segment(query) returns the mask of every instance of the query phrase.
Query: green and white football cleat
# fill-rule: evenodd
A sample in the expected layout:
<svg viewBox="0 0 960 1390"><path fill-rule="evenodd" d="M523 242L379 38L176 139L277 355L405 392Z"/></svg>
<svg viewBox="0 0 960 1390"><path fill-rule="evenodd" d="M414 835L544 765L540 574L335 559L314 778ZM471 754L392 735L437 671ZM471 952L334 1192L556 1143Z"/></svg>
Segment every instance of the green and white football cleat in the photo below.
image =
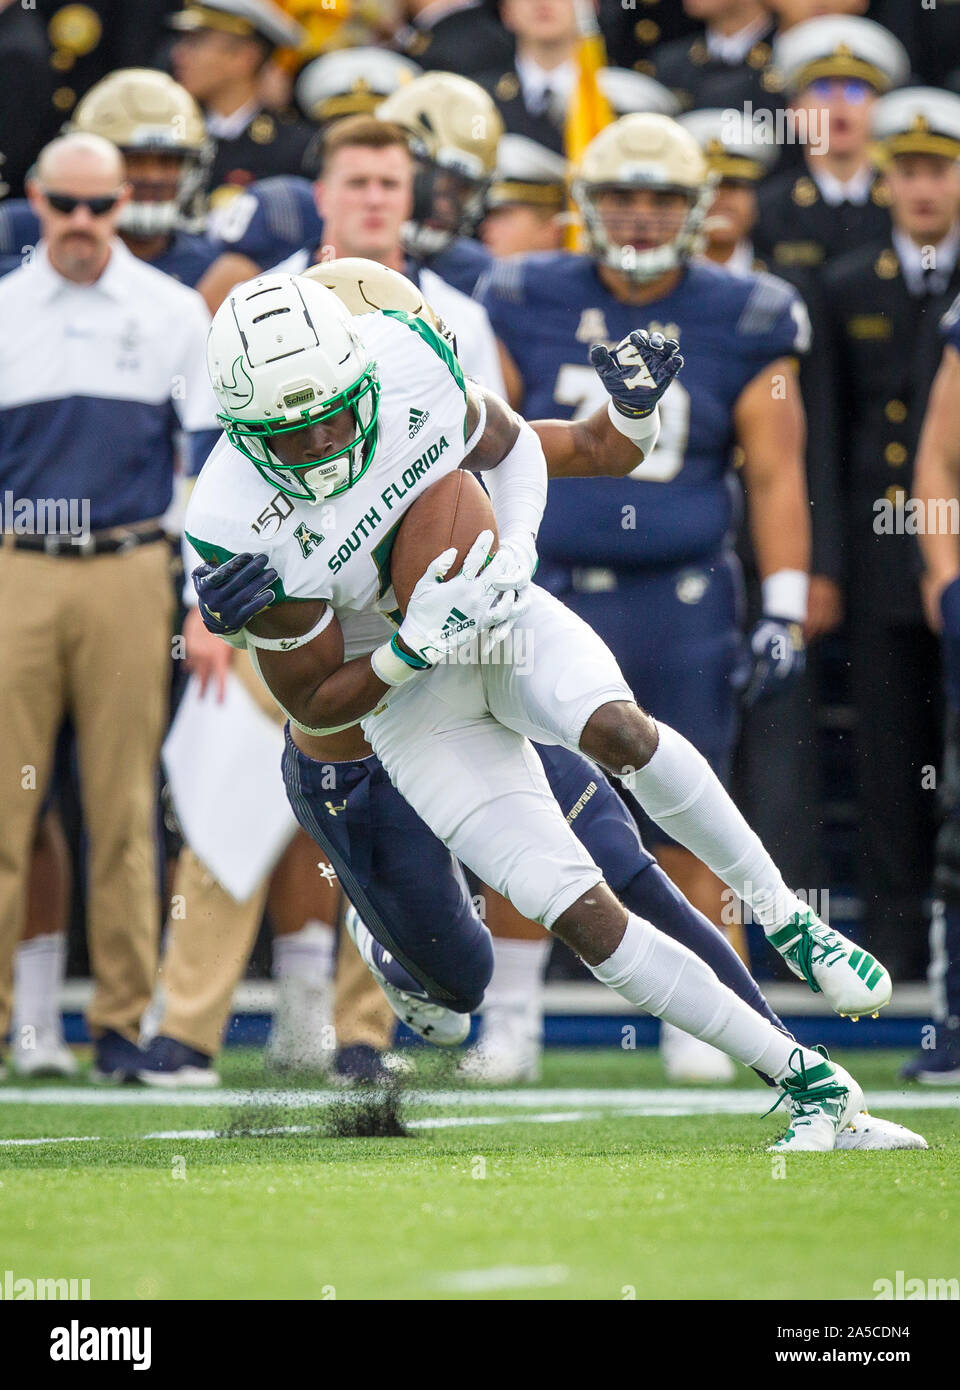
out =
<svg viewBox="0 0 960 1390"><path fill-rule="evenodd" d="M857 1019L862 1014L874 1014L889 1002L892 994L892 983L889 973L872 955L821 921L811 909L806 908L791 917L787 923L768 934L767 939L783 957L791 971L806 982L814 993L822 992L837 1013Z"/></svg>
<svg viewBox="0 0 960 1390"><path fill-rule="evenodd" d="M883 1151L930 1148L927 1141L920 1135L897 1123L874 1116L862 1109L851 1122L838 1133L835 1147L839 1150L872 1150Z"/></svg>
<svg viewBox="0 0 960 1390"><path fill-rule="evenodd" d="M842 1068L830 1061L823 1049L813 1051L798 1046L790 1056L790 1069L781 1082L781 1095L768 1113L785 1101L790 1112L790 1124L782 1138L768 1148L768 1152L832 1151L836 1147L838 1134L853 1122L863 1107L863 1093L858 1083Z"/></svg>

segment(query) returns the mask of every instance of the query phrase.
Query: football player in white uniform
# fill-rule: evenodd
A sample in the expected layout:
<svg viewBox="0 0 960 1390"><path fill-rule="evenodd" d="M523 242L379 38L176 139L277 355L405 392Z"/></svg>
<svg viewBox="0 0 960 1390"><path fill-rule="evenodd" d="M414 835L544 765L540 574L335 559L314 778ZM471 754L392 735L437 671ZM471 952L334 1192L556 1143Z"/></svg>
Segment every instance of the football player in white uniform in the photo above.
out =
<svg viewBox="0 0 960 1390"><path fill-rule="evenodd" d="M535 538L546 494L546 470L539 438L498 399L467 384L449 347L417 318L387 311L356 319L324 288L286 276L265 276L239 287L219 310L209 343L209 363L226 431L200 476L188 509L187 536L205 560L220 563L245 549L251 521L283 499L285 515L265 548L273 568L275 603L243 629L262 677L291 718L293 740L309 757L311 736L359 723L396 787L459 860L578 951L596 977L630 1000L776 1078L794 1115L783 1147L833 1149L837 1133L860 1108L861 1088L842 1068L797 1045L737 998L702 961L621 906L561 815L526 737L582 750L629 786L650 815L746 899L781 952L801 951L817 984L842 1014L879 1008L891 995L885 970L868 984L856 973L855 947L827 929L795 898L701 756L685 740L638 709L609 651L583 622L530 582L536 561ZM456 552L437 556L415 588L404 617L397 612L389 572L390 535L411 503L442 475L462 465L485 472L500 531L500 548L486 567L491 534L480 535L461 571L442 585ZM674 344L631 344L635 366L625 408L611 405L611 421L643 451L657 438L657 402L676 371ZM523 610L524 637L536 653L529 665L511 659L518 644L504 640ZM461 664L454 654L481 633L488 658Z"/></svg>

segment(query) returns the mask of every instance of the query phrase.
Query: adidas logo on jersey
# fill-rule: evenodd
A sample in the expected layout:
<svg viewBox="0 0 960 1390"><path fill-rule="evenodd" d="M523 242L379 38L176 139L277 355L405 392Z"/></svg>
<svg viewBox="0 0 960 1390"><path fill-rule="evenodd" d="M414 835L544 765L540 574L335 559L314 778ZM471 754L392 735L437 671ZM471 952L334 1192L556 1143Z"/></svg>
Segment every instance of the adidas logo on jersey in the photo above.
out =
<svg viewBox="0 0 960 1390"><path fill-rule="evenodd" d="M416 408L410 408L409 415L409 438L414 438L418 432L422 429L430 417L430 411L422 411Z"/></svg>

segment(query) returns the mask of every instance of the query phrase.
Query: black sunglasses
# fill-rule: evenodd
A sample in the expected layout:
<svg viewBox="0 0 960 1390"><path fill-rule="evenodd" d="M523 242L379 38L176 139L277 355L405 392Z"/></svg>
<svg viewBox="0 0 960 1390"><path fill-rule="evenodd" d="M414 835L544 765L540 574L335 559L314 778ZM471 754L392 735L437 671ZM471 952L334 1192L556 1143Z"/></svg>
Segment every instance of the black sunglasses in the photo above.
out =
<svg viewBox="0 0 960 1390"><path fill-rule="evenodd" d="M119 194L96 197L84 198L75 197L70 195L54 193L47 191L45 196L51 207L61 214L70 215L80 206L86 207L94 217L104 216L115 208L119 200Z"/></svg>

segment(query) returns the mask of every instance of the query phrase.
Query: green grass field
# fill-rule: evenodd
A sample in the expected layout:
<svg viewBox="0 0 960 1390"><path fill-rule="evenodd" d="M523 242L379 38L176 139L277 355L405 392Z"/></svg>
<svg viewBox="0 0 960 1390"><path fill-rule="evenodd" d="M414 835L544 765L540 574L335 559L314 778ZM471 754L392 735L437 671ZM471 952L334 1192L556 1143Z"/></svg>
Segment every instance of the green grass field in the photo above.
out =
<svg viewBox="0 0 960 1390"><path fill-rule="evenodd" d="M783 1112L758 1118L772 1097L745 1072L732 1089L666 1090L653 1053L550 1050L542 1086L477 1092L454 1087L442 1059L418 1051L419 1069L401 1103L408 1137L344 1138L332 1133L352 1119L343 1102L330 1109L329 1094L270 1090L256 1052L228 1051L222 1070L229 1093L158 1094L131 1088L93 1090L85 1081L0 1086L0 1275L90 1279L93 1298L556 1298L871 1299L875 1279L960 1277L960 1095L897 1087L897 1053L838 1053L868 1091L875 1110L927 1135L929 1152L773 1156L764 1147L784 1129Z"/></svg>

